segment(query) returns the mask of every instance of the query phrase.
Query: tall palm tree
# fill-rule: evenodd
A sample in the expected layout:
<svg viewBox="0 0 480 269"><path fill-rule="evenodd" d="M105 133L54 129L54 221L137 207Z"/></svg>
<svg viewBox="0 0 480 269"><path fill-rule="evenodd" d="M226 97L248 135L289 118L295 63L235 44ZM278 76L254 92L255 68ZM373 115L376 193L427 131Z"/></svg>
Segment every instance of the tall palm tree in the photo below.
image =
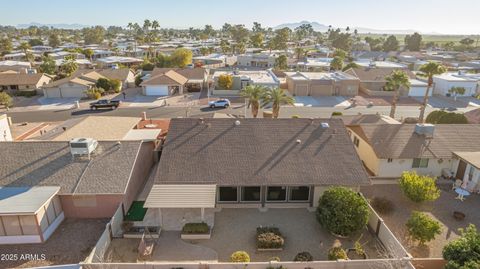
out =
<svg viewBox="0 0 480 269"><path fill-rule="evenodd" d="M247 99L248 99L248 107L252 109L251 110L253 118L257 118L258 113L260 105L260 101L265 94L267 90L265 86L257 85L250 85L246 87L240 92L241 96Z"/></svg>
<svg viewBox="0 0 480 269"><path fill-rule="evenodd" d="M433 76L445 73L448 70L443 65L435 62L428 62L428 63L421 66L419 70L423 75L424 76L428 78L428 84L427 89L424 96L423 102L420 108L419 122L422 123L424 122L424 116L426 107L428 103L429 92L433 85Z"/></svg>
<svg viewBox="0 0 480 269"><path fill-rule="evenodd" d="M273 118L278 118L279 114L280 106L283 105L293 105L294 103L294 98L286 94L284 90L279 88L273 88L275 89L270 89L266 91L262 98L262 107L264 107L270 104L272 104L272 114Z"/></svg>
<svg viewBox="0 0 480 269"><path fill-rule="evenodd" d="M397 71L393 71L389 76L386 77L387 84L386 82L386 89L389 90L393 91L394 93L391 106L390 117L395 118L396 106L398 100L398 96L399 90L401 87L410 88L410 83L408 75L403 71L399 70L395 70Z"/></svg>
<svg viewBox="0 0 480 269"><path fill-rule="evenodd" d="M31 58L32 57L28 55L31 48L30 44L26 42L23 42L18 46L18 50L19 49L23 52L25 56L24 56L27 61L31 62L29 58Z"/></svg>

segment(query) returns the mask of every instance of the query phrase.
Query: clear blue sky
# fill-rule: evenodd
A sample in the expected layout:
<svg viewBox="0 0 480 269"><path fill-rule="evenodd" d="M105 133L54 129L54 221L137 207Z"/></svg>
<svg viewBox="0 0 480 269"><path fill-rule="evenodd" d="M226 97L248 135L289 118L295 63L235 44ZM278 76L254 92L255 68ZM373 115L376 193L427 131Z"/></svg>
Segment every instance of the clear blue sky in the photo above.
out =
<svg viewBox="0 0 480 269"><path fill-rule="evenodd" d="M274 26L287 22L298 22L304 20L313 21L337 27L365 27L378 29L397 30L412 29L424 32L436 32L448 34L480 34L480 28L478 24L478 17L480 13L480 0L474 0L156 0L87 0L77 1L55 0L42 1L34 0L10 0L1 2L2 12L0 19L0 25L14 25L33 22L46 23L75 23L91 25L119 25L124 26L129 22L141 22L146 18L158 20L162 27L174 27L178 28L199 27L209 23L218 29L224 22L245 24L249 28L254 20L266 26Z"/></svg>

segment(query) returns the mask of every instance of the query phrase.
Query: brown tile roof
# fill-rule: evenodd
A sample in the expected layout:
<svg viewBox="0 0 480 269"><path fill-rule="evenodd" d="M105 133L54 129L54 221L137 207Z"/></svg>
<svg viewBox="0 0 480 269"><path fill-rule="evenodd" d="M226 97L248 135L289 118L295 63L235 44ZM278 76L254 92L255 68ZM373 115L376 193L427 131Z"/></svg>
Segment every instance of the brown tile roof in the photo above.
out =
<svg viewBox="0 0 480 269"><path fill-rule="evenodd" d="M368 176L340 119L240 119L240 125L235 124L236 119L208 119L176 118L171 120L170 127L163 149L158 171L155 179L157 184L207 184L230 185L264 185L271 184L294 185L339 185L354 186L370 184ZM327 128L321 126L322 121L327 123L331 126Z"/></svg>
<svg viewBox="0 0 480 269"><path fill-rule="evenodd" d="M128 78L129 73L132 72L129 68L121 68L119 69L110 69L96 70L98 73L110 79L115 79L119 80L123 82L124 81Z"/></svg>
<svg viewBox="0 0 480 269"><path fill-rule="evenodd" d="M464 114L470 124L480 124L480 108L476 109L469 111L465 113Z"/></svg>
<svg viewBox="0 0 480 269"><path fill-rule="evenodd" d="M360 79L360 81L364 82L365 81L372 81L383 82L385 81L385 77L390 75L393 71L397 70L401 70L405 72L411 79L415 79L415 76L411 71L407 69L385 68L365 68L359 67L361 68L354 68L348 69L345 73L352 75Z"/></svg>
<svg viewBox="0 0 480 269"><path fill-rule="evenodd" d="M11 73L0 73L0 85L36 85L39 81L44 75L40 73L38 74L29 74L19 73L15 74Z"/></svg>
<svg viewBox="0 0 480 269"><path fill-rule="evenodd" d="M141 85L183 85L189 80L183 76L172 70L168 71L168 72L154 76L147 80L141 83Z"/></svg>
<svg viewBox="0 0 480 269"><path fill-rule="evenodd" d="M116 142L100 142L90 160L83 158L72 158L68 142L4 142L0 143L0 163L9 165L0 165L0 186L17 187L46 186L61 186L60 194L95 194L124 193L142 143L138 141L122 141L121 145Z"/></svg>
<svg viewBox="0 0 480 269"><path fill-rule="evenodd" d="M206 69L202 68L156 68L151 73L152 77L158 75L167 73L167 72L172 70L190 80L204 80L205 77Z"/></svg>
<svg viewBox="0 0 480 269"><path fill-rule="evenodd" d="M63 84L70 82L88 86L90 85L94 85L99 78L106 78L106 77L92 70L78 70L75 72L69 77L54 81L50 83L45 86L46 88L50 88L57 87Z"/></svg>
<svg viewBox="0 0 480 269"><path fill-rule="evenodd" d="M468 124L440 124L435 126L433 139L427 139L425 136L414 133L415 124L367 124L349 128L365 140L372 147L378 158L382 159L393 158L397 159L426 158L439 158L450 159L453 152L467 152L480 151L480 145L472 139L480 137L480 125Z"/></svg>

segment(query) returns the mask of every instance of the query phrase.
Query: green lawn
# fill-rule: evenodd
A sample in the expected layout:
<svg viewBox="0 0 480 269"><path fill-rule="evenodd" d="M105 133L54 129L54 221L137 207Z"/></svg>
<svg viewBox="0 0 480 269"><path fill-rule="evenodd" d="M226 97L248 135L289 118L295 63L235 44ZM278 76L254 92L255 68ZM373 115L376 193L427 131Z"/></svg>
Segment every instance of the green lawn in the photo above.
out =
<svg viewBox="0 0 480 269"><path fill-rule="evenodd" d="M143 201L134 201L128 211L125 218L126 221L142 221L146 213L147 210L148 209L143 207L145 202Z"/></svg>

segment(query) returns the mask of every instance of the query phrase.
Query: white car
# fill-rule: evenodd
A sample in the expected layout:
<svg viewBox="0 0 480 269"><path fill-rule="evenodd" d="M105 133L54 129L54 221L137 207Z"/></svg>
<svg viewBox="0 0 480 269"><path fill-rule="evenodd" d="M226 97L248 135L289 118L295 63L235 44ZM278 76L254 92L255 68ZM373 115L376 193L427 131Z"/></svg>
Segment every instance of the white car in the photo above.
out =
<svg viewBox="0 0 480 269"><path fill-rule="evenodd" d="M230 101L227 99L218 99L220 100L211 101L208 103L210 108L216 108L220 107L227 108L230 106Z"/></svg>

